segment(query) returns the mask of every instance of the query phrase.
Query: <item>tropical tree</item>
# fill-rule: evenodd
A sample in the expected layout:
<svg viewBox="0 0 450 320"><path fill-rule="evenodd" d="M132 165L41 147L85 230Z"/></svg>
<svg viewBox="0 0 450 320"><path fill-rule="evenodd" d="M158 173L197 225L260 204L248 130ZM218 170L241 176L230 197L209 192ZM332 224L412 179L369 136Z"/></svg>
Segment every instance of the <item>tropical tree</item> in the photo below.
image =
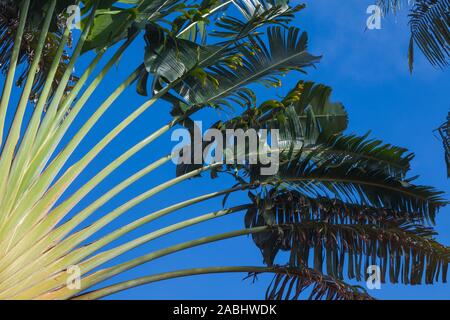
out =
<svg viewBox="0 0 450 320"><path fill-rule="evenodd" d="M247 273L250 278L262 273L275 274L266 294L269 299L297 299L306 294L315 299L371 299L363 288L346 284L347 279L363 280L367 264L380 265L382 281L410 284L445 282L450 254L449 248L436 242L432 227L436 213L446 203L434 188L414 185L407 175L412 157L407 151L364 136L344 135L348 120L343 105L330 101L331 88L302 80L283 98L258 104L250 85L280 86L280 76L291 71L303 72L318 63L321 58L307 53L307 34L289 24L304 5L292 6L286 1L185 1L169 0L83 1L83 30L68 59L64 58L71 32L64 23L50 63L43 72L41 67L55 15L61 16L56 0L43 1L38 8L29 0L22 0L19 5L14 42L3 52L8 52L8 69L0 103L1 142L0 173L0 299L95 299L146 283L193 275L230 272ZM279 171L274 175L261 175L261 165L208 163L193 165L179 164L174 177L138 195L97 219L83 230L78 227L118 194L175 157L175 153L164 155L111 188L82 210L76 207L90 192L130 158L163 134L178 126L194 131L193 115L204 108L227 109L240 106L231 119L219 121L212 127L224 133L231 128L280 130L280 148L266 150L261 143L258 153L279 154ZM249 234L262 253L264 265L258 266L225 266L178 270L131 280L93 290L93 286L140 265L183 250ZM90 163L126 128L159 100L172 104L172 120L111 161L86 183L71 193L69 188ZM174 204L134 220L98 238L98 232L139 204L161 192L208 171L213 179L220 175L231 175L237 180L235 185ZM190 240L107 267L106 263L132 249L184 228L246 211L243 229ZM119 61L130 44L142 33L147 41L143 61L101 104L65 144L63 138L115 63ZM136 82L139 94L150 96L135 109L78 160L70 162L71 155L122 93ZM106 250L107 245L140 227L179 210L204 201L222 197L223 209L170 225ZM13 81L23 53L23 45L30 14L40 10L43 16L31 55L20 98L16 106L12 100ZM75 82L71 82L73 69L81 53L95 50L94 59ZM78 266L82 276L80 289L67 286L68 270L74 265ZM240 192L248 193L249 201L238 206L228 207L226 199ZM92 81L88 81L107 51L114 51ZM37 83L43 83L35 99L30 100ZM289 252L289 261L281 262L280 251ZM212 32L210 27L213 15L220 15ZM7 108L15 113L8 124ZM66 63L62 73L58 75L62 62ZM29 120L25 115L28 110L32 113ZM84 245L93 236L93 242Z"/></svg>

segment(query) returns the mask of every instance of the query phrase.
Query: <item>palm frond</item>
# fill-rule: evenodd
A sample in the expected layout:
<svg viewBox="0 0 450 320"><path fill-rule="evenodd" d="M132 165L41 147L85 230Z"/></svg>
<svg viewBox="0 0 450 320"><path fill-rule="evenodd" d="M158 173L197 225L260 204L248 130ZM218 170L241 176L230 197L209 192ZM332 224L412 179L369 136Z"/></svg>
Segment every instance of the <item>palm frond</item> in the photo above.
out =
<svg viewBox="0 0 450 320"><path fill-rule="evenodd" d="M431 64L442 68L449 65L450 59L450 0L422 0L416 2L409 15L410 19L411 38L424 54Z"/></svg>
<svg viewBox="0 0 450 320"><path fill-rule="evenodd" d="M283 267L279 266L274 269L275 274L266 292L266 300L297 300L303 297L305 291L310 293L306 296L308 300L373 300L373 298L367 293L365 289L359 286L353 286L331 276L324 275L316 270L303 266L295 268L289 266ZM253 278L255 281L260 273L255 272L248 275L248 278Z"/></svg>
<svg viewBox="0 0 450 320"><path fill-rule="evenodd" d="M182 1L178 0L143 0L145 1L136 2L124 9L113 4L121 1L100 1L100 5L96 13L92 29L83 48L83 52L94 50L102 49L113 45L120 41L125 39L145 28L145 25L149 22L155 22L164 20L164 17L171 14L175 16L182 15L189 9L189 5ZM85 10L89 10L95 1L88 1Z"/></svg>
<svg viewBox="0 0 450 320"><path fill-rule="evenodd" d="M382 10L384 14L386 14L392 11L395 15L404 5L412 5L417 1L415 0L377 0L377 4Z"/></svg>
<svg viewBox="0 0 450 320"><path fill-rule="evenodd" d="M153 76L153 81L152 92L155 93L162 89L166 84L174 82L179 79L184 75L190 72L200 77L201 75L201 69L209 67L213 64L220 64L233 57L235 50L221 47L216 45L200 45L193 41L178 38L166 33L164 29L157 25L152 23L147 23L145 37L146 45L146 49L144 61L146 68L146 74L140 78L139 87L144 89L140 93L146 95L147 79L149 74Z"/></svg>
<svg viewBox="0 0 450 320"><path fill-rule="evenodd" d="M234 130L239 129L246 130L250 129L257 130L263 129L270 130L279 130L279 137L278 146L280 150L287 150L292 146L318 143L319 136L326 136L341 133L347 126L347 114L343 106L339 103L330 103L331 88L323 85L317 85L311 82L300 81L295 88L286 95L281 101L269 100L256 107L250 106L239 115L226 121L219 121L210 128L221 130L225 141L226 135L226 130L230 129ZM199 167L192 160L190 164L178 164L177 169L177 175L184 174ZM192 120L187 119L182 123L191 133L192 139L196 128ZM202 146L195 146L206 152L212 145L204 142ZM225 145L222 154L226 151L235 153L237 150L227 150Z"/></svg>
<svg viewBox="0 0 450 320"><path fill-rule="evenodd" d="M409 169L413 155L407 153L406 149L393 146L374 139L368 139L368 134L361 137L354 135L344 135L340 133L347 127L347 115L342 104L329 102L330 89L325 86L301 82L280 102L273 100L267 101L256 108L249 108L240 115L227 121L214 124L211 128L222 130L225 140L226 130L231 129L241 129L246 130L250 128L256 130L265 129L270 130L279 129L279 140L277 144L281 152L288 152L291 147L302 148L305 153L315 152L314 158L330 160L335 166L344 162L363 165L368 168L384 170L386 174L400 177L404 177ZM195 165L179 164L177 174L182 174L199 167ZM204 143L201 150L208 151L209 143ZM194 130L193 123L189 122L188 128L192 131Z"/></svg>
<svg viewBox="0 0 450 320"><path fill-rule="evenodd" d="M393 146L389 144L384 144L381 140L368 139L369 133L363 136L351 135L333 135L328 138L320 137L319 142L323 141L324 148L321 152L320 156L322 159L327 158L332 159L333 163L342 163L348 160L373 170L382 169L384 164L385 174L396 177L401 179L405 177L410 168L410 163L414 156L405 149L400 147Z"/></svg>
<svg viewBox="0 0 450 320"><path fill-rule="evenodd" d="M299 142L303 145L317 144L321 136L326 137L341 133L347 128L348 122L348 115L343 105L338 102L331 102L331 95L332 91L330 87L324 85L311 82L299 81L295 87L285 96L281 102L281 110L279 103L274 105L270 101L261 107L263 114L259 121L268 123L265 128L268 129L276 129L280 130L280 139L279 144L280 148L289 148L291 144L295 144Z"/></svg>
<svg viewBox="0 0 450 320"><path fill-rule="evenodd" d="M274 278L266 294L266 299L272 300L291 299L299 299L304 291L312 287L312 291L309 296L309 299L347 300L372 300L373 298L369 296L364 288L357 286L352 286L332 277L322 275L314 270L304 267L299 268L279 267L237 266L230 266L228 267L217 267L199 268L180 270L142 277L133 280L129 280L96 290L91 291L74 297L75 300L87 300L98 299L125 290L142 285L165 280L189 276L224 273L241 273L248 272L248 276L244 279L250 279L256 282L260 274L275 274Z"/></svg>
<svg viewBox="0 0 450 320"><path fill-rule="evenodd" d="M227 6L229 1L218 5L213 1L205 1L199 6L198 11L193 19L188 19L192 14L179 16L172 24L170 31L150 21L146 22L146 30L145 39L147 44L145 58L147 69L140 77L138 83L138 92L143 95L147 95L147 83L149 76L153 76L152 92L156 92L160 90L167 84L186 73L190 72L193 78L205 85L208 79L212 81L212 84L217 85L218 80L212 77L207 69L216 66L235 69L242 66L240 47L249 45L245 39L252 35L258 29L264 26L278 23L281 19L286 22L293 18L293 13L301 9L293 9L282 1L283 5L263 2L258 2L258 9L255 10L253 2L231 2L244 12L245 19L241 21L239 25L233 25L233 31L227 37L221 36L225 40L218 43L206 45L204 42L206 34L205 25L210 15L216 10ZM197 26L203 22L201 44L196 43L197 37L192 38L192 30L186 35L184 31L189 30L192 25ZM166 99L178 104L178 98L167 94ZM187 21L191 22L183 30L183 26ZM185 38L190 34L190 38Z"/></svg>
<svg viewBox="0 0 450 320"><path fill-rule="evenodd" d="M449 65L450 53L450 0L413 0L406 3L411 6L409 16L409 22L411 33L410 41L408 51L409 68L412 73L414 61L414 48L416 44L432 65L438 67L442 68ZM377 4L381 7L382 11L386 14L390 12L396 13L407 1L399 0L378 0Z"/></svg>
<svg viewBox="0 0 450 320"><path fill-rule="evenodd" d="M447 121L441 126L437 129L438 132L442 140L445 154L445 160L447 168L447 175L450 179L450 111L447 117Z"/></svg>
<svg viewBox="0 0 450 320"><path fill-rule="evenodd" d="M248 108L239 115L224 122L216 123L213 127L223 130L228 129L245 129L252 128L256 130L263 129L280 129L281 140L294 140L299 139L305 142L310 142L317 143L318 136L323 134L332 135L341 133L347 128L348 116L342 104L330 102L331 88L324 85L318 84L311 82L299 81L295 88L288 93L281 101L273 100L269 100L264 102L257 107Z"/></svg>
<svg viewBox="0 0 450 320"><path fill-rule="evenodd" d="M419 284L423 283L431 284L440 279L445 283L450 259L450 249L440 244L433 239L434 232L430 228L420 225L388 218L369 224L362 223L336 224L326 220L298 220L299 215L284 216L285 224L279 224L274 221L275 217L263 207L262 211L249 209L246 216L247 227L252 228L266 225L271 226L272 231L252 235L254 242L261 251L266 264L272 267L280 250L290 252L289 265L295 266L312 265L316 271L341 279L350 279L365 280L365 271L371 265L381 266L381 282L385 282L387 278L385 273L389 272L389 279L391 283Z"/></svg>
<svg viewBox="0 0 450 320"><path fill-rule="evenodd" d="M254 95L252 91L244 87L252 83L257 83L267 86L280 86L278 76L293 70L303 72L306 67L314 66L321 58L312 55L307 52L307 33L300 33L300 29L292 27L287 30L276 27L270 27L267 33L267 46L261 37L257 36L250 39L251 46L243 45L237 48L240 59L235 66L214 65L206 69L207 76L200 79L196 77L187 77L174 90L189 108L197 108L201 106L209 106L219 108L224 106L231 107L231 101L243 106L250 106L254 104Z"/></svg>
<svg viewBox="0 0 450 320"><path fill-rule="evenodd" d="M249 195L255 205L259 208L260 212L264 211L260 218L266 220L271 223L283 224L301 221L324 221L336 224L364 224L387 225L392 222L405 222L425 224L425 217L420 213L395 211L390 209L373 207L365 205L345 202L340 200L326 197L313 198L308 197L297 191L287 190L270 189L259 193L254 194L250 191ZM253 213L247 217L250 219L259 219ZM255 220L253 224L260 224ZM251 223L246 223L246 225L251 225Z"/></svg>
<svg viewBox="0 0 450 320"><path fill-rule="evenodd" d="M381 163L381 169L372 169L373 163L366 166L362 161L357 168L350 163L346 162L336 164L331 160L326 159L321 163L314 160L314 152L303 155L301 151L285 161L281 160L278 175L271 177L255 176L256 169L250 173L252 181L259 180L276 185L280 184L285 187L295 189L313 197L330 195L344 201L366 204L375 207L388 208L399 211L422 212L433 219L437 211L447 203L441 197L442 193L428 187L414 185L408 180L398 179L398 177L387 175Z"/></svg>
<svg viewBox="0 0 450 320"><path fill-rule="evenodd" d="M233 2L235 5L243 15L243 19L231 16L222 16L216 23L216 25L219 29L212 32L211 35L222 39L233 38L241 39L252 33L256 29L264 25L268 25L273 24L288 27L290 21L294 18L295 14L305 8L305 5L299 5L292 7L288 5L288 1L282 0L271 0L267 1L253 0L250 1L241 0Z"/></svg>

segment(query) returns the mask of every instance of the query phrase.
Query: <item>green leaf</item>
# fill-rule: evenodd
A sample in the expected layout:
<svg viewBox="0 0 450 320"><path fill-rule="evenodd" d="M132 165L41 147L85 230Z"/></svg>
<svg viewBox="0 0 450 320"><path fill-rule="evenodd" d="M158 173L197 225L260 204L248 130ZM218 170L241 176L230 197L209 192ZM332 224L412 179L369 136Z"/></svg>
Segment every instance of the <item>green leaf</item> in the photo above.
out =
<svg viewBox="0 0 450 320"><path fill-rule="evenodd" d="M393 284L400 281L406 284L410 282L417 284L424 282L431 285L440 275L445 283L446 272L441 273L437 270L444 270L450 261L450 249L436 242L433 238L434 232L430 228L390 216L379 214L372 215L369 208L366 212L363 207L359 213L363 215L358 219L354 212L347 223L343 223L339 216L346 213L330 211L320 208L321 213L311 212L309 206L299 204L296 211L287 211L284 207L290 204L285 202L276 204L271 210L274 219L275 215L279 218L275 225L271 222L267 223L264 218L265 204L257 210L253 209L249 210L246 215L246 227L251 228L263 226L273 226L272 230L262 233L257 237L253 236L253 240L263 253L264 262L271 267L279 250L290 252L289 265L294 266L307 266L312 264L317 272L323 272L326 268L326 275L343 278L343 268L347 266L349 279L355 278L361 281L361 276L370 265L383 265L390 261L390 280ZM416 259L425 261L411 269L404 269L409 265L410 255L414 255ZM392 264L391 257L396 257L396 263ZM400 270L404 271L400 280ZM429 275L422 278L423 272ZM355 261L353 266L349 261ZM313 252L313 259L309 258Z"/></svg>
<svg viewBox="0 0 450 320"><path fill-rule="evenodd" d="M136 11L129 9L129 10L117 8L112 8L110 9L98 10L95 17L91 32L88 37L83 48L83 53L95 49L102 49L111 46L121 40L126 38L128 35L128 29L136 17Z"/></svg>
<svg viewBox="0 0 450 320"><path fill-rule="evenodd" d="M299 300L303 296L309 300L374 300L363 287L350 285L334 277L323 274L305 266L300 266L296 267L290 266L280 266L275 268L274 273L274 277L266 291L266 300ZM248 277L252 277L256 279L259 273L250 273Z"/></svg>
<svg viewBox="0 0 450 320"><path fill-rule="evenodd" d="M305 68L313 66L321 59L306 52L307 46L307 38L306 33L300 33L299 29L293 27L285 30L278 27L268 28L267 37L267 44L259 36L250 38L250 45L242 45L237 48L237 53L240 57L240 61L236 61L236 65L226 65L222 63L210 67L205 70L209 76L206 83L195 77L187 77L180 85L175 88L176 93L184 99L186 103L194 108L203 106L220 107L231 107L232 102L242 106L249 106L254 104L254 95L252 91L244 87L252 83L258 83L270 87L278 87L280 82L278 77L291 70L295 70L303 72Z"/></svg>
<svg viewBox="0 0 450 320"><path fill-rule="evenodd" d="M410 21L411 34L414 41L418 46L432 65L442 68L450 64L450 21L449 16L450 0L423 0L416 1L414 6L409 15Z"/></svg>

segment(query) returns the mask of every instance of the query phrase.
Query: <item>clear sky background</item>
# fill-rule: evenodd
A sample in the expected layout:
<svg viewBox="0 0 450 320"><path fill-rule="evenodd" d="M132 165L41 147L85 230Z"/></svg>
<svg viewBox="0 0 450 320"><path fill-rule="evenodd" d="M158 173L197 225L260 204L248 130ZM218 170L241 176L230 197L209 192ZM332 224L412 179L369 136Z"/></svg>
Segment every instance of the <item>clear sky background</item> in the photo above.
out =
<svg viewBox="0 0 450 320"><path fill-rule="evenodd" d="M366 9L375 0L307 0L307 9L297 16L295 24L308 32L310 41L310 52L324 57L316 69L310 69L307 75L291 74L283 79L283 88L271 90L257 87L258 102L286 93L300 79L312 80L331 86L333 90L333 100L340 101L345 105L350 117L349 133L364 134L371 129L373 137L410 149L417 155L412 164L412 174L420 176L418 182L434 186L448 192L449 186L446 174L442 145L433 132L445 119L450 106L450 72L433 69L417 50L414 75L408 74L407 51L409 36L405 9L398 17L390 16L383 20L381 30L365 30L367 16ZM256 284L244 279L245 274L200 276L151 284L116 294L111 298L132 299L262 299L272 276L261 276ZM151 262L116 277L110 283L162 272L194 267L233 265L262 265L262 257L250 238L242 237L235 239L200 247ZM167 104L159 103L151 108L107 148L76 181L71 190L76 190L103 166L168 121L170 108ZM234 182L224 179L210 180L207 175L178 185L154 197L135 208L103 230L97 235L103 235L124 224L173 203L230 186ZM237 214L169 235L138 248L107 264L118 263L163 247L204 236L243 228L243 214ZM81 209L116 184L153 161L169 153L176 143L170 141L170 135L165 135L129 161L84 199L76 209ZM96 108L143 58L143 43L139 40L127 53L86 108L69 133L69 138ZM127 91L87 137L70 161L76 161L116 124L144 101L132 88ZM101 208L84 226L138 194L173 177L176 168L171 162L140 181ZM380 290L369 292L376 297L386 299L403 298L407 299L450 298L450 289L448 285L406 287L401 285L386 285ZM168 224L220 209L222 201L214 200L178 212L139 229L107 247L112 247ZM450 208L444 208L437 219L438 240L450 246ZM219 118L215 112L206 111L195 116L194 120L203 120L207 124ZM228 204L242 204L246 199L245 195L234 195ZM81 71L89 60L87 55L77 69Z"/></svg>

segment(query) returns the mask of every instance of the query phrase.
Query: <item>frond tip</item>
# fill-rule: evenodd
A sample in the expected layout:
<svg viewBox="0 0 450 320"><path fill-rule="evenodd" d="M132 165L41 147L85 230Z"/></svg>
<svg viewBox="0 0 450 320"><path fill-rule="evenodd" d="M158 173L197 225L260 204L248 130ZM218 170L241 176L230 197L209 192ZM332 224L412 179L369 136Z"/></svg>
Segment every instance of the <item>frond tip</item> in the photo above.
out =
<svg viewBox="0 0 450 320"><path fill-rule="evenodd" d="M432 65L442 68L449 65L450 59L450 0L423 0L416 1L414 6L409 15L410 19L411 37L421 50ZM414 56L410 52L410 60Z"/></svg>
<svg viewBox="0 0 450 320"><path fill-rule="evenodd" d="M266 292L266 300L299 300L305 294L309 300L373 300L373 298L367 293L365 289L359 286L353 286L346 283L333 277L324 275L312 269L303 266L298 268L286 267L275 267L273 273L276 273ZM252 273L247 277L253 277L255 280L259 273Z"/></svg>
<svg viewBox="0 0 450 320"><path fill-rule="evenodd" d="M378 0L377 4L385 14L392 12L396 14L404 4L410 5L409 22L411 33L408 50L408 56L409 68L412 73L414 61L414 48L416 44L432 65L441 68L448 66L450 62L450 0Z"/></svg>

